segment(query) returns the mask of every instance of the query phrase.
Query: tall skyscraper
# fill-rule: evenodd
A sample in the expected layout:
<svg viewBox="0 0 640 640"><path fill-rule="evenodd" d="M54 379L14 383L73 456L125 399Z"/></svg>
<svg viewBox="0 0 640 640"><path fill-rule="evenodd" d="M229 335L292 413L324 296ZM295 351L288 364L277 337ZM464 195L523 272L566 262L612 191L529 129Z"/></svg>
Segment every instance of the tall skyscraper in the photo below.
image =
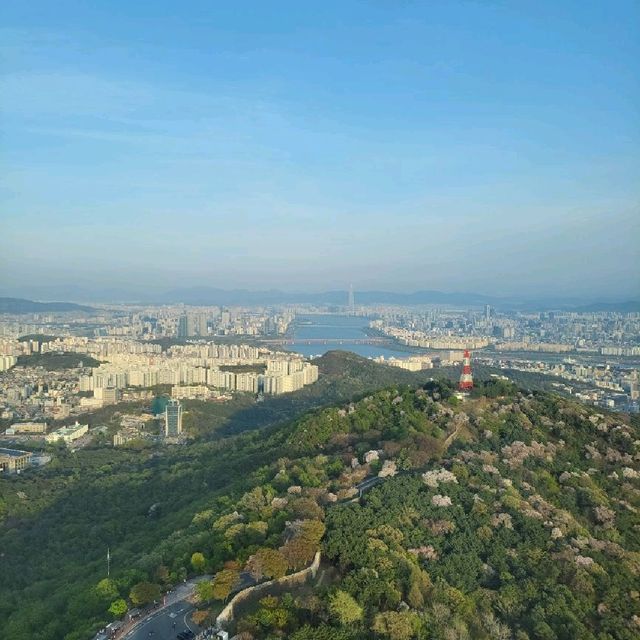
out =
<svg viewBox="0 0 640 640"><path fill-rule="evenodd" d="M167 405L165 411L165 437L177 436L182 433L182 407L179 401L171 399Z"/></svg>
<svg viewBox="0 0 640 640"><path fill-rule="evenodd" d="M348 299L348 306L349 314L351 315L355 315L355 302L353 284L350 284Z"/></svg>
<svg viewBox="0 0 640 640"><path fill-rule="evenodd" d="M490 305L486 304L484 308L485 321L488 323L491 320L491 316L492 310Z"/></svg>
<svg viewBox="0 0 640 640"><path fill-rule="evenodd" d="M181 315L178 322L177 333L178 338L184 338L188 337L188 319L186 315Z"/></svg>

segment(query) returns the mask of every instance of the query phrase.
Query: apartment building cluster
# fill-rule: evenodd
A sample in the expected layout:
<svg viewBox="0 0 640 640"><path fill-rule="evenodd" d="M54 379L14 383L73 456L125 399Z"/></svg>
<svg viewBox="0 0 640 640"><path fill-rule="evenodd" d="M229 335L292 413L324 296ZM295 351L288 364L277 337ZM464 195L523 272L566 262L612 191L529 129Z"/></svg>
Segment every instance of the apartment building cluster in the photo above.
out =
<svg viewBox="0 0 640 640"><path fill-rule="evenodd" d="M404 345L436 350L444 347L473 349L475 360L504 369L513 369L563 378L566 390L589 402L618 410L638 411L638 381L640 359L640 313L540 311L498 311L488 306L474 310L450 309L430 309L422 311L405 309L385 310L369 326ZM429 355L443 365L455 363L462 351L433 351Z"/></svg>
<svg viewBox="0 0 640 640"><path fill-rule="evenodd" d="M20 356L25 355L29 355L38 351L39 343L35 341L28 340L20 341L14 338L6 338L0 338L0 372L7 371L16 365Z"/></svg>
<svg viewBox="0 0 640 640"><path fill-rule="evenodd" d="M99 366L80 375L77 389L82 392L92 392L93 398L86 399L86 405L99 401L104 405L118 401L118 390L134 387L147 388L165 384L175 387L205 385L219 390L271 394L277 394L295 391L315 382L318 377L318 368L295 354L271 351L265 348L234 344L199 343L173 346L164 352L158 345L112 338L73 338L69 337L49 343L46 348L51 350L84 353L102 361ZM256 368L250 371L234 371L238 367Z"/></svg>
<svg viewBox="0 0 640 640"><path fill-rule="evenodd" d="M420 311L400 308L383 310L369 326L409 346L435 349L444 348L460 348L455 344L464 342L466 347L476 350L488 345L494 345L497 350L519 352L525 351L550 353L581 352L626 357L640 356L640 313L545 311L530 312L501 310L486 305L481 309L431 309Z"/></svg>
<svg viewBox="0 0 640 640"><path fill-rule="evenodd" d="M259 309L230 308L222 308L215 307L207 309L196 308L183 312L177 319L176 333L177 337L204 337L229 335L248 336L273 335L283 335L287 330L294 316L291 311L276 312Z"/></svg>
<svg viewBox="0 0 640 640"><path fill-rule="evenodd" d="M227 391L273 394L285 393L298 390L304 386L316 382L318 378L318 367L298 358L270 360L264 359L233 361L237 364L229 364L227 359L221 362L216 359L208 359L195 361L173 357L160 359L154 362L126 362L102 364L89 374L80 377L79 384L80 391L92 391L95 396L105 393L105 389L123 389L129 387L150 387L165 384L171 385L176 389L182 386L189 387L205 386ZM263 367L265 372L247 371L238 372L222 368L226 366L257 366Z"/></svg>
<svg viewBox="0 0 640 640"><path fill-rule="evenodd" d="M237 392L279 394L297 390L316 381L318 376L318 369L295 354L276 352L248 345L205 343L177 345L164 351L160 345L126 338L102 337L95 338L68 336L43 342L19 341L15 339L0 339L0 348L5 355L56 352L85 354L101 362L97 368L83 367L55 370L47 370L40 366L15 366L8 371L0 372L0 418L22 421L64 420L117 402L146 400L152 387L163 384L174 386L176 394L199 395L204 399L223 399L222 394ZM181 387L205 387L207 392L177 391Z"/></svg>
<svg viewBox="0 0 640 640"><path fill-rule="evenodd" d="M93 305L94 309L89 313L74 312L58 313L29 313L8 315L0 320L0 335L13 338L30 334L78 335L107 336L147 340L166 337L193 338L211 338L215 336L272 336L285 334L294 316L293 309L274 307L253 307L187 306L180 304L166 305Z"/></svg>
<svg viewBox="0 0 640 640"><path fill-rule="evenodd" d="M636 357L640 356L640 346L630 346L626 347L614 346L610 346L606 347L601 347L600 352L602 355L615 356L632 357Z"/></svg>
<svg viewBox="0 0 640 640"><path fill-rule="evenodd" d="M113 360L119 357L154 355L162 354L162 346L156 343L130 340L125 338L107 337L94 338L75 336L69 336L42 342L39 353L58 352L68 352L85 354L99 360Z"/></svg>
<svg viewBox="0 0 640 640"><path fill-rule="evenodd" d="M384 324L382 321L377 320L370 323L370 327L379 331L384 335L392 338L406 346L437 350L478 349L486 347L489 343L488 337L469 335L460 335L441 333L436 333L430 334L419 330L411 329Z"/></svg>
<svg viewBox="0 0 640 640"><path fill-rule="evenodd" d="M498 351L522 351L546 353L567 353L575 350L575 346L572 344L564 344L549 342L531 342L527 339L517 342L499 342L495 344L495 349Z"/></svg>
<svg viewBox="0 0 640 640"><path fill-rule="evenodd" d="M204 401L213 399L223 401L232 398L228 395L224 395L208 386L203 384L204 385L177 385L172 387L171 392L171 397L178 400L191 399L204 400Z"/></svg>
<svg viewBox="0 0 640 640"><path fill-rule="evenodd" d="M414 372L433 368L433 363L431 357L427 356L410 356L406 358L398 358L394 357L386 358L383 355L372 359L378 363L388 365Z"/></svg>

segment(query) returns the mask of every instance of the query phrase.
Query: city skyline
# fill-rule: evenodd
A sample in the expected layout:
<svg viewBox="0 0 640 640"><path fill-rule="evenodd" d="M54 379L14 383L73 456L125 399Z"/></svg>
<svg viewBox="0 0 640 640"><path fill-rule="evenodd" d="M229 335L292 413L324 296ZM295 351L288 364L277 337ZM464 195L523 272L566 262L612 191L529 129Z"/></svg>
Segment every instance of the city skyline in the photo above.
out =
<svg viewBox="0 0 640 640"><path fill-rule="evenodd" d="M314 9L294 3L221 5L198 2L149 8L116 2L107 9L73 2L61 5L36 2L3 10L2 148L6 166L1 206L5 246L0 262L0 288L7 294L29 293L29 287L109 289L123 282L140 291L204 285L228 289L334 290L353 280L357 289L473 291L498 295L637 298L640 224L637 111L640 92L634 73L640 49L633 26L640 15L636 3L539 3L525 8L466 4L326 3Z"/></svg>
<svg viewBox="0 0 640 640"><path fill-rule="evenodd" d="M640 537L640 1L352 0L28 1L2 4L0 26L0 476L0 638L48 640L268 640L551 639L628 640L640 630L638 579Z"/></svg>

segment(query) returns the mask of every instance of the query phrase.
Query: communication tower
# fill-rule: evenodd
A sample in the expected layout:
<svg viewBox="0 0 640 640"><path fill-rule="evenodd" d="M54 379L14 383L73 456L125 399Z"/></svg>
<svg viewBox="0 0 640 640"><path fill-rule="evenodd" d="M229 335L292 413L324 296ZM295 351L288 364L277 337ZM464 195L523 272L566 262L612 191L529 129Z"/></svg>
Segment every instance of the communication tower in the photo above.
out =
<svg viewBox="0 0 640 640"><path fill-rule="evenodd" d="M464 353L462 370L459 381L459 391L470 391L473 387L473 380L471 368L471 356L469 350L465 350Z"/></svg>

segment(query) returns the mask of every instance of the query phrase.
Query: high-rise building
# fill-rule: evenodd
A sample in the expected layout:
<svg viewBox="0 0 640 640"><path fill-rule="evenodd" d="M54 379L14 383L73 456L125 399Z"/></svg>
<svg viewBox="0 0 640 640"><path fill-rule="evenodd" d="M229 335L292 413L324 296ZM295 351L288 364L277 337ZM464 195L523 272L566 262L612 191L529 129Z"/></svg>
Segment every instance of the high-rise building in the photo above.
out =
<svg viewBox="0 0 640 640"><path fill-rule="evenodd" d="M194 314L189 317L189 335L192 336L208 336L207 315L203 313L197 313L199 314Z"/></svg>
<svg viewBox="0 0 640 640"><path fill-rule="evenodd" d="M177 330L177 337L182 338L188 337L188 319L187 315L183 315L179 318Z"/></svg>
<svg viewBox="0 0 640 640"><path fill-rule="evenodd" d="M484 308L484 313L486 323L490 322L491 318L492 310L490 305L486 304Z"/></svg>
<svg viewBox="0 0 640 640"><path fill-rule="evenodd" d="M350 315L355 315L355 300L354 293L353 284L350 284L348 300L348 310Z"/></svg>
<svg viewBox="0 0 640 640"><path fill-rule="evenodd" d="M182 432L182 408L181 404L178 400L172 399L167 403L165 410L165 437L179 436Z"/></svg>
<svg viewBox="0 0 640 640"><path fill-rule="evenodd" d="M200 337L208 335L208 328L207 315L203 313L191 314L184 314L179 318L177 330L177 336L182 338L191 337Z"/></svg>
<svg viewBox="0 0 640 640"><path fill-rule="evenodd" d="M515 328L512 326L506 326L502 328L502 337L506 339L513 339L515 336Z"/></svg>

